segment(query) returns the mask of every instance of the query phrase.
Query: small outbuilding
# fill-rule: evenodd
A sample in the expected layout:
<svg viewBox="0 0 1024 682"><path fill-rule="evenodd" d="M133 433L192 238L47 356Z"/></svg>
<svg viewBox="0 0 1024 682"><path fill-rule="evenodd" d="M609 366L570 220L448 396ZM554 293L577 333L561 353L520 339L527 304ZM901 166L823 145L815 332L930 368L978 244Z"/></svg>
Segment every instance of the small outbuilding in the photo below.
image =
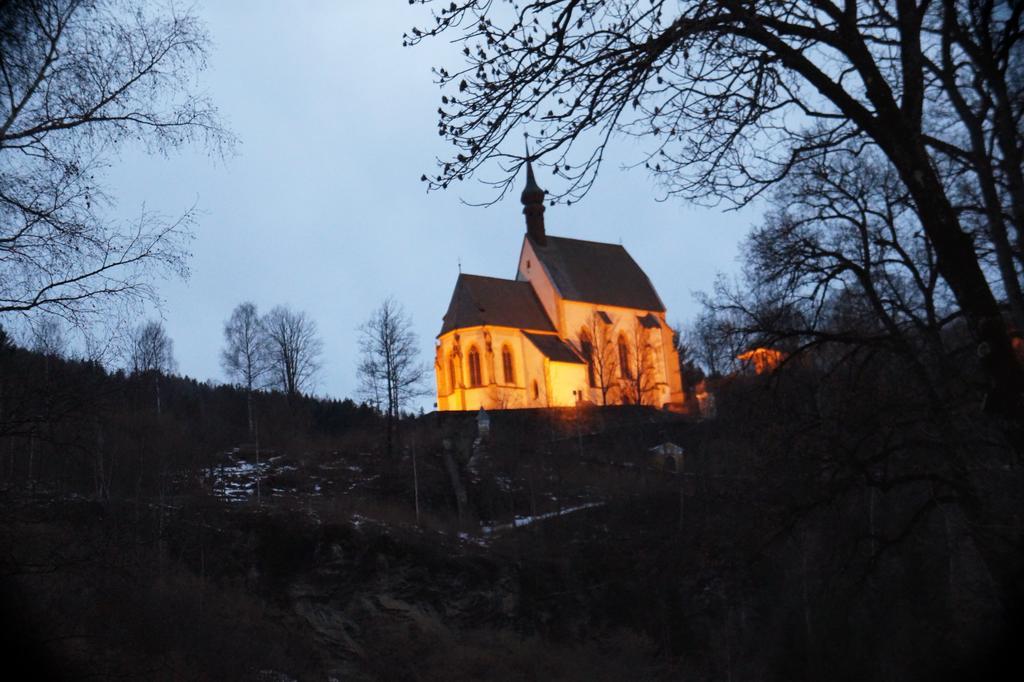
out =
<svg viewBox="0 0 1024 682"><path fill-rule="evenodd" d="M651 464L657 468L673 473L680 473L683 471L684 459L684 450L680 445L667 441L648 449L648 452L651 457Z"/></svg>

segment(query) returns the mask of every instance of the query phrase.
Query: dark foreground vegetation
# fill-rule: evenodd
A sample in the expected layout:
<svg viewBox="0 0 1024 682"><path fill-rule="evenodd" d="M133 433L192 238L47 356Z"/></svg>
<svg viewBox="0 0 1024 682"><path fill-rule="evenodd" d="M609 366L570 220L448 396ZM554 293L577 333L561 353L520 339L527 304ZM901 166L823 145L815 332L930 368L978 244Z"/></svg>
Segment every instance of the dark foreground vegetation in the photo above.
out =
<svg viewBox="0 0 1024 682"><path fill-rule="evenodd" d="M255 395L260 444L248 442L246 392L169 376L109 374L94 365L35 354L7 345L0 360L2 398L0 566L8 655L33 660L48 677L76 679L834 679L838 680L977 679L1011 660L1020 508L1019 465L996 434L979 421L970 481L985 496L983 509L971 509L937 442L949 432L919 413L901 364L860 366L856 377L818 373L810 363L794 363L772 376L736 376L718 381L718 418L699 422L638 408L493 413L490 438L478 438L475 415L427 415L401 422L401 455L385 456L382 421L369 409L350 403ZM681 471L674 472L647 449L668 441L686 448Z"/></svg>
<svg viewBox="0 0 1024 682"><path fill-rule="evenodd" d="M884 3L522 0L516 13L488 0L429 3L436 12L406 43L442 36L463 44L464 61L435 71L443 89L437 131L458 148L424 183L441 190L501 161L501 193L528 160L552 171L553 201L586 195L615 134L628 136L669 195L739 206L764 197L767 211L745 245L742 277L716 285L689 343L717 400L717 419L689 422L639 408L494 415L490 437L478 440L472 416L399 418L403 387L367 357L361 368L370 389L388 385L388 420L357 404L303 399L300 373L281 373L285 394L257 392L251 355L229 351L224 365L249 392L171 377L165 352L125 376L94 365L14 348L0 335L0 576L8 670L20 661L44 679L522 679L871 680L1021 678L1018 638L1024 585L1024 364L1022 360L1024 235L1022 5L1018 2ZM214 154L234 141L188 76L205 66L209 38L191 13L140 2L31 0L0 4L1 72L0 315L41 328L52 315L82 330L118 323L118 312L156 298L156 275L183 273L192 210L168 220L145 212L129 226L109 222L101 171L128 139L160 152L201 140ZM756 346L787 360L761 377L732 374L736 356ZM670 441L686 449L681 470L667 471L648 449ZM302 316L280 308L273 326L317 344ZM233 329L254 331L255 308L243 305ZM519 132L527 132L534 157L516 160ZM227 331L236 351L260 336Z"/></svg>

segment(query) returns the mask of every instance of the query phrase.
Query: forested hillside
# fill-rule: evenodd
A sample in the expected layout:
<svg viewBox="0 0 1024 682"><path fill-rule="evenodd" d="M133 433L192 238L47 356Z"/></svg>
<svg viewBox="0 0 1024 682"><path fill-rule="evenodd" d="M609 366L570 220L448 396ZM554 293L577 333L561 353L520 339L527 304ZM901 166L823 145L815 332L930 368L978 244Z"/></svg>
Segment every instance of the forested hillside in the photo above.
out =
<svg viewBox="0 0 1024 682"><path fill-rule="evenodd" d="M493 413L489 436L479 435L475 414L433 414L401 420L398 453L387 457L383 421L364 405L257 393L258 445L248 439L245 391L155 373L126 375L5 345L1 361L3 609L16 646L58 677L270 679L839 679L961 679L1001 660L1016 615L1001 582L1016 566L984 545L1014 523L1020 488L996 436L978 432L972 472L993 524L980 524L936 449L941 430L921 412L901 366L880 361L824 374L810 362L792 363L771 375L735 375L714 381L719 417L701 422L641 408L590 408ZM669 441L685 449L680 467L668 466L648 449Z"/></svg>

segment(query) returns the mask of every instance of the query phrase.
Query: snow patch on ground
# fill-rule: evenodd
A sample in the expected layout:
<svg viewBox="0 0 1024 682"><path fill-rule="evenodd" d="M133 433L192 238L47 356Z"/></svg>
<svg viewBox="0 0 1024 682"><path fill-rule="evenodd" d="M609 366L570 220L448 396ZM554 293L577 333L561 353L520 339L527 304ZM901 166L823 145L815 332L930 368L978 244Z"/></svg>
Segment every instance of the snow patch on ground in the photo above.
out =
<svg viewBox="0 0 1024 682"><path fill-rule="evenodd" d="M214 494L228 501L235 502L244 502L256 494L256 485L259 478L266 476L272 466L270 460L257 463L240 460L234 462L214 468L213 473L212 486Z"/></svg>
<svg viewBox="0 0 1024 682"><path fill-rule="evenodd" d="M517 517L510 523L481 527L481 532L486 535L513 528L524 527L550 518L563 516L572 513L586 509L604 505L604 502L591 502L543 514L532 516Z"/></svg>

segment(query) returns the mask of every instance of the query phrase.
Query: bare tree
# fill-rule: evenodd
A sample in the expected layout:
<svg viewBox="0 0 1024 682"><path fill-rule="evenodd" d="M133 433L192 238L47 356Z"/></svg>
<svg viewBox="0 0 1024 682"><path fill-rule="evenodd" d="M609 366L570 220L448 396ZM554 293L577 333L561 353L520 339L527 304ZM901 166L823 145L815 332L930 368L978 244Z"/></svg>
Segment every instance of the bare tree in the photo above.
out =
<svg viewBox="0 0 1024 682"><path fill-rule="evenodd" d="M167 374L173 373L177 367L173 355L173 342L167 334L163 324L158 321L149 321L137 327L133 336L130 354L131 369L133 373L144 373L153 372Z"/></svg>
<svg viewBox="0 0 1024 682"><path fill-rule="evenodd" d="M270 350L267 337L255 305L249 301L237 305L224 327L225 346L221 354L221 364L228 376L246 388L248 427L250 438L254 437L255 433L252 399L252 392L260 387L270 368L269 361Z"/></svg>
<svg viewBox="0 0 1024 682"><path fill-rule="evenodd" d="M731 371L735 365L736 356L748 339L737 339L737 334L732 330L737 326L728 319L728 315L722 312L710 297L702 297L705 308L695 319L686 335L686 343L690 348L695 360L709 377L717 378Z"/></svg>
<svg viewBox="0 0 1024 682"><path fill-rule="evenodd" d="M316 323L303 312L297 312L285 306L276 306L262 319L262 326L265 332L268 346L268 365L273 384L286 393L290 399L312 389L320 369L320 359L322 352L322 342L318 335Z"/></svg>
<svg viewBox="0 0 1024 682"><path fill-rule="evenodd" d="M603 319L599 313L595 312L591 317L585 329L581 331L580 339L581 351L588 364L588 383L593 387L599 389L601 396L601 405L607 405L610 391L617 385L618 356L616 346L611 334L611 325Z"/></svg>
<svg viewBox="0 0 1024 682"><path fill-rule="evenodd" d="M783 319L764 319L755 326L765 327L762 333L780 340L789 337L791 352L804 345L826 342L852 345L885 342L923 370L922 357L933 363L945 354L942 333L960 314L954 298L939 275L934 247L922 234L916 213L910 209L906 190L888 163L869 151L851 150L847 158L807 161L779 184L771 203L776 207L746 242L747 290L770 291L776 306L756 306L765 310L799 310L801 314Z"/></svg>
<svg viewBox="0 0 1024 682"><path fill-rule="evenodd" d="M691 345L691 339L685 334L681 324L677 323L672 325L673 343L679 359L679 365L684 392L688 401L693 395L695 387L705 379L704 373L699 366L695 351Z"/></svg>
<svg viewBox="0 0 1024 682"><path fill-rule="evenodd" d="M66 353L67 345L60 319L52 316L45 316L35 321L31 328L31 349L46 356L61 357Z"/></svg>
<svg viewBox="0 0 1024 682"><path fill-rule="evenodd" d="M356 370L359 378L359 395L379 413L383 412L383 408L385 401L385 388L383 384L383 374L379 369L375 359L363 356L360 360Z"/></svg>
<svg viewBox="0 0 1024 682"><path fill-rule="evenodd" d="M779 347L798 360L781 380L812 398L805 416L793 416L794 424L810 415L813 431L829 445L821 463L855 472L849 486L888 489L891 477L899 482L889 500L916 505L911 486L927 487L929 499L945 498L944 511L968 519L971 536L1011 604L1020 589L1013 576L1020 570L1019 549L1023 540L1016 529L1000 536L1011 509L1019 506L1018 467L1005 467L994 477L988 457L1013 457L1013 442L994 437L973 412L976 399L969 387L977 382L974 349L966 346L962 312L947 283L941 279L935 244L925 236L905 185L886 160L869 149L850 149L847 157L804 161L779 183L771 200L773 208L746 242L744 278L734 285L721 281L704 317L710 337L727 349L732 344ZM901 471L908 453L925 458ZM871 475L862 480L866 461Z"/></svg>
<svg viewBox="0 0 1024 682"><path fill-rule="evenodd" d="M488 402L497 410L515 409L522 406L522 401L518 391L495 385L492 385L488 390Z"/></svg>
<svg viewBox="0 0 1024 682"><path fill-rule="evenodd" d="M411 319L399 303L392 298L387 298L360 328L360 344L362 356L357 369L364 389L371 388L376 392L383 389L387 434L387 451L389 455L393 453L393 443L401 408L415 397L425 394L424 380L427 375L427 367L421 362L417 336L413 331Z"/></svg>
<svg viewBox="0 0 1024 682"><path fill-rule="evenodd" d="M648 141L645 164L670 193L698 201L750 202L805 161L847 155L850 145L877 150L893 168L935 253L937 267L966 318L991 386L985 407L1010 414L1020 423L1024 370L1013 356L1008 329L976 245L978 237L991 236L1008 293L1019 288L1010 253L1019 254L1024 217L1024 156L1021 10L1019 4L950 0L941 3L763 2L692 0L526 0L508 13L489 0L436 3L434 22L406 37L414 45L429 36L454 33L464 47L465 65L436 71L443 90L438 130L459 148L454 158L439 161L438 173L423 177L430 187L446 187L497 161L505 172L495 185L506 192L525 160L510 133L521 128L533 133L536 157L544 156L566 185L551 196L577 200L591 186L613 133L627 134ZM970 233L955 191L959 181L982 187L980 206L992 223L986 233Z"/></svg>
<svg viewBox="0 0 1024 682"><path fill-rule="evenodd" d="M951 379L974 369L952 354L962 344L962 335L950 333L961 323L960 311L948 287L939 276L934 248L922 233L903 184L886 161L870 151L851 149L848 157L804 162L777 185L763 224L752 232L744 245L744 279L735 283L718 281L714 298L704 299L707 309L698 321L695 349L708 368L717 372L716 348L724 351L725 368L738 353L763 345L786 352L791 357L814 348L814 362L841 361L845 354L868 347L898 354L917 376L926 395L933 396L933 410L942 411L944 387L952 386Z"/></svg>
<svg viewBox="0 0 1024 682"><path fill-rule="evenodd" d="M649 338L648 329L637 322L631 330L623 332L619 338L620 371L619 384L620 401L625 404L646 405L652 404L656 387L656 378L654 362L654 347Z"/></svg>
<svg viewBox="0 0 1024 682"><path fill-rule="evenodd" d="M144 210L130 224L121 224L107 216L112 200L101 185L102 173L125 140L138 140L154 151L165 151L197 139L220 152L232 143L211 102L196 93L195 74L205 66L208 38L195 16L176 7L161 8L139 0L25 0L0 6L0 198L0 314L43 310L84 326L109 314L111 303L134 305L154 298L153 277L187 273L184 243L194 218L192 210L170 220Z"/></svg>
<svg viewBox="0 0 1024 682"><path fill-rule="evenodd" d="M151 375L154 385L156 412L159 416L162 412L162 402L160 384L161 375L172 374L176 369L176 363L173 354L173 342L167 334L163 324L158 321L149 321L136 328L131 339L130 358L131 369L134 374Z"/></svg>

